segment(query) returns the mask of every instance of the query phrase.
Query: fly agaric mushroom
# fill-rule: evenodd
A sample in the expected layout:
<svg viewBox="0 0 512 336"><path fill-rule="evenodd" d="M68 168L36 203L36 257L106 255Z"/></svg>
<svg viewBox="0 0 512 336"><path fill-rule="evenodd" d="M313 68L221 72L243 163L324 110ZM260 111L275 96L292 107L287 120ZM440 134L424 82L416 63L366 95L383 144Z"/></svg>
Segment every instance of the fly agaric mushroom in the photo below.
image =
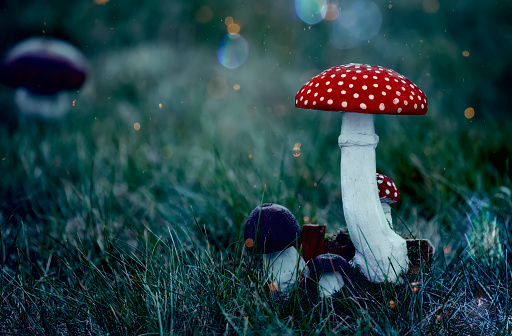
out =
<svg viewBox="0 0 512 336"><path fill-rule="evenodd" d="M342 277L345 276L347 270L351 267L347 261L343 257L336 254L326 253L327 254L322 254L316 257L310 267L310 273L314 275L317 280L319 293L321 297L330 297L336 292L340 291L345 285L345 282Z"/></svg>
<svg viewBox="0 0 512 336"><path fill-rule="evenodd" d="M270 271L270 276L271 280L270 287L272 291L278 291L285 294L288 292L297 280L306 270L306 263L300 255L296 248L299 242L301 232L300 227L296 219L288 209L278 204L266 203L255 208L250 214L247 220L244 232L244 239L245 245L249 252L254 252L263 256L263 266Z"/></svg>
<svg viewBox="0 0 512 336"><path fill-rule="evenodd" d="M46 118L60 118L69 111L71 104L68 91L75 90L81 87L85 81L87 69L87 62L85 57L79 50L69 43L60 39L40 37L32 37L18 43L9 50L4 59L0 71L0 80L6 85L15 89L15 101L21 112L26 115L34 115Z"/></svg>
<svg viewBox="0 0 512 336"><path fill-rule="evenodd" d="M382 174L377 173L377 183L380 202L387 221L390 227L393 228L390 203L391 204L398 202L400 198L399 192L394 182L388 177Z"/></svg>
<svg viewBox="0 0 512 336"><path fill-rule="evenodd" d="M386 222L385 216L379 201L376 179L376 170L375 149L379 140L374 130L374 114L409 115L425 115L428 108L427 100L424 92L408 79L393 70L378 66L352 63L327 69L307 82L295 96L295 106L300 108L343 112L341 131L338 141L341 151L341 183L342 199L345 218L351 239L356 249L356 253L353 261L370 281L380 283L385 281L398 282L401 271L407 270L408 260L406 241L392 230Z"/></svg>

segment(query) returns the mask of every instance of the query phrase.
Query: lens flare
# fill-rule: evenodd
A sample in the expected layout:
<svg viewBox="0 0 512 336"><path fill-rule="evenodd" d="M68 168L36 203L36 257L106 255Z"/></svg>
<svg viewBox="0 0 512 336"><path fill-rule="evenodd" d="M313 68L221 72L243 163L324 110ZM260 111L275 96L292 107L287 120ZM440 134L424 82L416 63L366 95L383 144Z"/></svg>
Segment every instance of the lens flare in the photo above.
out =
<svg viewBox="0 0 512 336"><path fill-rule="evenodd" d="M234 69L244 64L247 58L249 50L249 46L247 42L244 37L238 34L226 34L220 44L217 55L219 63L225 67L230 69Z"/></svg>
<svg viewBox="0 0 512 336"><path fill-rule="evenodd" d="M362 43L366 42L375 36L380 30L382 22L382 14L379 8L373 1L367 0L358 0L350 2L346 1L341 2L339 16L333 23L331 27L330 36L331 43L339 49L347 49L355 47Z"/></svg>
<svg viewBox="0 0 512 336"><path fill-rule="evenodd" d="M309 25L313 25L319 23L325 18L327 11L328 0L295 0L295 10L298 17L305 23Z"/></svg>

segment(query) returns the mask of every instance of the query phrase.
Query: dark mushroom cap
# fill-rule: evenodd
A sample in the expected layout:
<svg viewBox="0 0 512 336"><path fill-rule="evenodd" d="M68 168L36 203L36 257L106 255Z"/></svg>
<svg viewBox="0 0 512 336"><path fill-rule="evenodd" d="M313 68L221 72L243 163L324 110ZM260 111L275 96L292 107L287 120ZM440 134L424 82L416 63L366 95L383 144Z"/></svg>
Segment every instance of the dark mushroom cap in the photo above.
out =
<svg viewBox="0 0 512 336"><path fill-rule="evenodd" d="M300 227L296 219L288 209L278 204L267 203L256 207L250 214L247 220L244 232L244 240L248 251L252 251L255 246L257 254L266 254L281 251L288 247L297 245L300 235Z"/></svg>
<svg viewBox="0 0 512 336"><path fill-rule="evenodd" d="M0 71L0 78L1 82L10 87L14 88L23 87L33 93L47 95L52 95L60 91L76 90L82 86L86 78L87 64L85 56L76 48L68 42L53 38L33 37L22 41L13 46L6 55L2 63Z"/></svg>
<svg viewBox="0 0 512 336"><path fill-rule="evenodd" d="M343 274L350 268L350 266L346 259L339 255L330 253L326 253L318 256L313 260L313 264L309 266L310 268L310 272L319 276L324 273L329 272L333 273L334 272L339 272Z"/></svg>

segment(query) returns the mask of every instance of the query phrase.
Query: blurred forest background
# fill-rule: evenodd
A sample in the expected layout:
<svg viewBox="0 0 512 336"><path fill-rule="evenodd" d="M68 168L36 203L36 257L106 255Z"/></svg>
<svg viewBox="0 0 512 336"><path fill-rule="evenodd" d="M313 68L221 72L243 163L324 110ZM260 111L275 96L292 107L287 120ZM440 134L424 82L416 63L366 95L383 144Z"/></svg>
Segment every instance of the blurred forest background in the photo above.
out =
<svg viewBox="0 0 512 336"><path fill-rule="evenodd" d="M462 212L450 213L455 208L466 207L474 197L509 199L500 187L510 185L509 161L512 145L509 136L512 81L512 3L508 1L367 0L297 1L120 1L116 0L44 1L2 1L0 6L0 55L21 39L37 34L67 39L83 51L90 62L90 75L84 88L76 94L72 114L60 124L53 121L38 126L38 132L18 121L10 88L0 87L2 133L9 138L2 146L1 212L7 217L17 214L24 217L29 209L56 223L90 218L81 214L84 200L72 200L71 185L86 195L93 188L101 213L113 197L134 218L153 223L156 209L168 222L187 222L191 205L196 215L213 233L212 240L224 246L235 240L248 213L259 202L265 189L265 200L287 204L302 222L328 223L333 231L342 221L339 185L339 151L336 140L341 121L340 114L294 109L294 94L307 80L328 67L353 62L383 65L404 74L426 92L430 104L427 117L376 117L376 128L381 140L377 152L377 170L394 178L404 197L396 212L405 220L418 225L413 234L435 236L431 233L422 233L418 218L452 230ZM113 210L107 214L109 222L116 222Z"/></svg>

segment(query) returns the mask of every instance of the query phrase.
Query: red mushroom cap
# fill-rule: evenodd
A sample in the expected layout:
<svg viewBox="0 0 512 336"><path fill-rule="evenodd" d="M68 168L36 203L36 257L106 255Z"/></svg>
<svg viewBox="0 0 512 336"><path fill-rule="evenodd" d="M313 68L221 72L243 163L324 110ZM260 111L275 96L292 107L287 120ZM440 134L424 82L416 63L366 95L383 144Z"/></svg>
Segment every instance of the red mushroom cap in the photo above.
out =
<svg viewBox="0 0 512 336"><path fill-rule="evenodd" d="M295 96L295 107L318 110L353 112L373 114L410 115L426 115L428 108L427 98L423 91L407 78L393 70L378 66L352 63L346 65L336 66L326 70L313 78L304 85Z"/></svg>
<svg viewBox="0 0 512 336"><path fill-rule="evenodd" d="M4 84L13 88L24 87L28 90L34 93L51 95L64 90L72 90L80 88L85 81L87 69L87 62L85 57L79 50L69 43L65 41L53 38L33 37L22 41L15 45L6 55L3 61L0 71L0 79Z"/></svg>
<svg viewBox="0 0 512 336"><path fill-rule="evenodd" d="M377 173L376 176L377 180L377 184L379 192L379 197L381 201L390 204L400 201L400 195L398 190L394 182L388 177L382 174Z"/></svg>

